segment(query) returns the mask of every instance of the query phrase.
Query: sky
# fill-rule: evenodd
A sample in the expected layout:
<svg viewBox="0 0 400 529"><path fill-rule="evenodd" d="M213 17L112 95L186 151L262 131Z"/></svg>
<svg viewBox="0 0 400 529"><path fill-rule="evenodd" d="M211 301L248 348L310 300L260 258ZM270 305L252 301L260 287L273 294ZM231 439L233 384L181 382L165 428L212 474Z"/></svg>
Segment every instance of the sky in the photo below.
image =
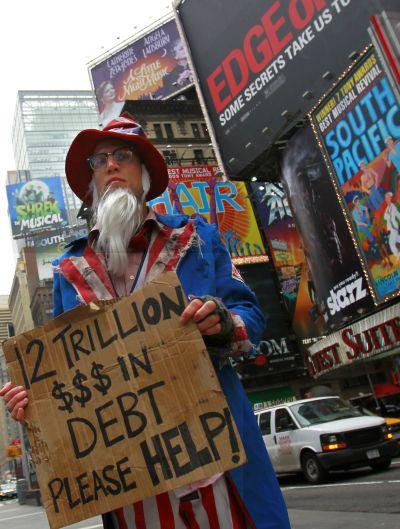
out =
<svg viewBox="0 0 400 529"><path fill-rule="evenodd" d="M0 235L1 247L0 270L0 294L9 294L15 269L16 259L16 251L13 247L10 224L8 216L5 186L7 171L15 169L11 137L13 118L18 90L84 90L91 89L87 66L89 62L172 11L172 0L118 0L115 4L109 0L71 0L65 2L51 0L20 0L9 2L4 2L1 11L0 31L1 67L0 100L4 102L0 107L1 126L0 131Z"/></svg>

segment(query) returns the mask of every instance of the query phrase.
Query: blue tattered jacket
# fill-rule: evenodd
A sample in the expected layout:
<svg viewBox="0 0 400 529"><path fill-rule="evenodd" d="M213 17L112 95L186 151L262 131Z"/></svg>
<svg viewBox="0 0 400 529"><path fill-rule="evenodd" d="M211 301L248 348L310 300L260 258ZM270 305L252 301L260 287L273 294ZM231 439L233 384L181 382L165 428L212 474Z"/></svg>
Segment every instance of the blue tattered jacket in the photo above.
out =
<svg viewBox="0 0 400 529"><path fill-rule="evenodd" d="M229 253L221 241L218 230L200 217L192 219L185 215L157 215L156 216L161 231L165 230L172 252L174 251L172 240L180 241L190 223L196 236L191 238L184 251L179 249L176 271L185 293L197 296L210 295L220 298L228 309L239 316L244 322L248 337L254 343L258 343L264 328L265 322L253 292L246 286L233 267ZM252 409L237 374L229 363L220 361L218 357L212 356L213 363L222 388L239 431L248 459L247 463L227 473L227 477L230 481L239 501L247 514L248 525L257 529L290 529L286 507ZM76 262L83 256L87 247L87 238L81 238L69 244L66 248L66 253L52 263L55 269L54 278L54 316L71 309L84 302L75 283L76 279L62 273L63 265L72 258Z"/></svg>

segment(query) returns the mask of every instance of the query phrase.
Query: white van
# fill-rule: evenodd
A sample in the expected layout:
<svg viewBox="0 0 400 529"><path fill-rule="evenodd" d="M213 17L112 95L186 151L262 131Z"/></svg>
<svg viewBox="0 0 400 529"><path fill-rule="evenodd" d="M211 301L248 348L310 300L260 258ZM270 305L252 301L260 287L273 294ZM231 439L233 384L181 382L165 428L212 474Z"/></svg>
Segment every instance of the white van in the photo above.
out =
<svg viewBox="0 0 400 529"><path fill-rule="evenodd" d="M398 446L389 432L384 419L376 416L366 416L337 396L300 400L257 411L256 415L261 432L273 466L277 474L281 473L302 472L310 483L319 483L326 479L329 469L346 469L364 466L369 466L377 471L389 468L392 458L398 453Z"/></svg>

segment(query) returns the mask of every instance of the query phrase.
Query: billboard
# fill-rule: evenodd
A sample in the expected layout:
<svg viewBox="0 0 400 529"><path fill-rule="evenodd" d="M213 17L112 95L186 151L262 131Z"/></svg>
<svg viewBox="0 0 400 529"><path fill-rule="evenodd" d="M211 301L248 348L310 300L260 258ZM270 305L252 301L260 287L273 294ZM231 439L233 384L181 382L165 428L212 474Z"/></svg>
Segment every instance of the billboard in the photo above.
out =
<svg viewBox="0 0 400 529"><path fill-rule="evenodd" d="M323 144L336 187L353 228L353 233L373 288L374 295L379 302L400 292L400 107L375 53L371 50L344 76L334 89L312 113L312 121L318 138Z"/></svg>
<svg viewBox="0 0 400 529"><path fill-rule="evenodd" d="M362 51L370 42L368 31L370 17L382 8L398 10L398 0L266 0L259 2L247 0L184 0L176 6L176 15L186 39L210 120L213 126L227 173L231 176L237 176L296 121L310 111L316 100L326 91L330 81L348 66L350 53Z"/></svg>
<svg viewBox="0 0 400 529"><path fill-rule="evenodd" d="M165 99L191 85L193 81L193 75L189 67L184 46L180 38L175 20L171 20L120 50L98 64L89 69L103 126L122 113L125 101L143 99Z"/></svg>
<svg viewBox="0 0 400 529"><path fill-rule="evenodd" d="M251 186L254 205L259 216L278 278L282 295L291 320L294 331L299 338L306 339L319 336L324 333L326 329L325 322L317 306L312 292L313 288L299 233L294 223L293 215L282 185L278 182L253 182Z"/></svg>
<svg viewBox="0 0 400 529"><path fill-rule="evenodd" d="M79 228L68 228L47 233L43 233L39 236L34 237L27 241L29 246L34 247L38 271L39 280L49 279L53 277L52 260L62 255L65 251L65 245L77 238L82 237L87 235L87 229L83 227Z"/></svg>
<svg viewBox="0 0 400 529"><path fill-rule="evenodd" d="M254 344L261 354L253 360L246 360L242 357L237 367L239 372L251 375L259 374L261 366L264 372L270 371L279 372L290 371L303 365L299 349L289 323L285 307L282 303L278 285L275 279L273 265L269 263L257 263L251 266L240 266L240 273L246 283L255 293L267 323L263 332L260 342Z"/></svg>
<svg viewBox="0 0 400 529"><path fill-rule="evenodd" d="M51 178L35 179L20 183L6 186L7 192L10 219L12 230L12 235L14 239L25 237L38 232L64 227L68 224L67 213L62 191L61 179L58 177L49 177Z"/></svg>
<svg viewBox="0 0 400 529"><path fill-rule="evenodd" d="M373 303L364 274L342 211L336 196L334 187L327 168L310 127L305 127L293 136L285 149L282 161L282 179L297 226L301 235L303 250L306 258L316 297L327 322L333 328L373 307Z"/></svg>
<svg viewBox="0 0 400 529"><path fill-rule="evenodd" d="M190 215L196 214L203 215L208 221L217 225L223 241L228 249L235 264L243 264L266 261L268 260L247 191L245 184L241 182L224 181L217 177L218 168L211 166L172 166L168 168L169 174L169 184L167 190L159 197L149 203L159 214L173 214L182 213Z"/></svg>

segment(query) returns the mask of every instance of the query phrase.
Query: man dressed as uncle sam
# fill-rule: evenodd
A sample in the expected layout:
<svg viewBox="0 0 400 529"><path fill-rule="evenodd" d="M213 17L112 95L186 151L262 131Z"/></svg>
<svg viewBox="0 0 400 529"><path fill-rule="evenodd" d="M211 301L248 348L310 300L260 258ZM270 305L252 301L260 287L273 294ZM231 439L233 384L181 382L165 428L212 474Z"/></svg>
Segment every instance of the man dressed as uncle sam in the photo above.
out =
<svg viewBox="0 0 400 529"><path fill-rule="evenodd" d="M190 302L181 316L182 325L193 319L204 339L221 385L242 439L248 462L233 470L113 511L103 515L104 529L290 529L285 505L252 410L241 384L228 359L255 355L252 343L258 342L265 323L254 295L244 283L231 261L230 255L220 239L216 226L208 224L203 218L183 215L157 215L145 202L162 195L168 184L168 172L164 159L134 120L123 116L112 121L102 130L89 129L81 131L73 141L66 158L66 174L70 187L83 202L92 208L95 224L88 237L78 239L66 246L66 253L54 262L54 317L83 303L100 300L110 300L130 294L164 272L175 270ZM24 409L28 403L25 388L7 383L0 391L14 420L24 421Z"/></svg>

